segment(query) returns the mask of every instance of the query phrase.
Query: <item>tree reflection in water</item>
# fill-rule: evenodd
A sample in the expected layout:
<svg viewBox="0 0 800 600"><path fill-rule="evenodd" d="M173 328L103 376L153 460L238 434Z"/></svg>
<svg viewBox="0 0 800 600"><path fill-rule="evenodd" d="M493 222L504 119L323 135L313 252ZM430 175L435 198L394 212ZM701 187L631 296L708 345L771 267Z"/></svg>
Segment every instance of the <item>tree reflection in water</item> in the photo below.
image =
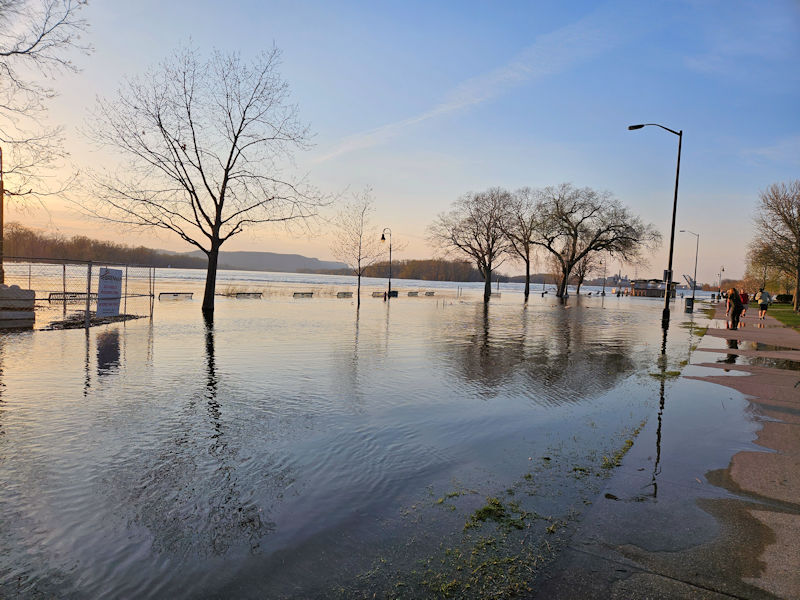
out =
<svg viewBox="0 0 800 600"><path fill-rule="evenodd" d="M625 337L608 338L600 333L603 325L592 320L594 316L603 314L597 309L582 310L579 297L576 303L563 306L555 304L545 313L524 308L521 314L488 305L476 307L474 323L453 323L460 330L451 330L449 336L455 342L439 347L450 369L466 381L474 384L480 393L490 397L498 394L503 384L515 385L532 402L545 405L579 402L586 397L607 390L634 370L631 341Z"/></svg>
<svg viewBox="0 0 800 600"><path fill-rule="evenodd" d="M152 539L152 548L157 553L185 559L195 556L225 555L231 552L257 553L263 540L276 526L267 517L269 508L262 508L259 502L271 497L277 502L287 484L286 469L270 471L270 464L255 465L246 451L231 444L231 440L243 440L237 434L246 424L231 422L225 418L226 403L234 401L230 394L220 395L221 380L215 349L215 331L212 324L205 324L202 389L191 395L184 408L174 407L179 417L171 435L157 446L145 449L139 456L140 466L125 465L116 473L112 488L127 494L118 501L131 512L131 525L147 528ZM129 473L142 475L140 481L131 481Z"/></svg>

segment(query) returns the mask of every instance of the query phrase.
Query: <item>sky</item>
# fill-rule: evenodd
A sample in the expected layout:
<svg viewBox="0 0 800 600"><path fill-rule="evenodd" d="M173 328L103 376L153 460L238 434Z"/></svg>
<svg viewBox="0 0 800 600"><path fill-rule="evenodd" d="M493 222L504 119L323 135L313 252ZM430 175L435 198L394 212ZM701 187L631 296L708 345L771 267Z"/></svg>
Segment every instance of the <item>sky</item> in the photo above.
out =
<svg viewBox="0 0 800 600"><path fill-rule="evenodd" d="M84 136L96 99L112 97L124 77L135 76L189 42L201 51L238 51L245 59L275 45L282 51L281 73L303 120L313 132L311 149L295 154L293 169L330 196L345 198L369 185L374 190L376 227L391 227L397 258L428 258L436 253L426 240L426 228L461 195L491 187L541 187L567 182L609 192L662 233L665 241L646 266L621 268L632 276L660 278L667 263L678 137L654 126L628 132L630 123L658 123L683 133L674 261L676 279L694 268L695 237L678 230L699 233L698 281L715 282L722 267L726 277L742 276L759 192L772 183L800 178L800 3L796 1L622 1L426 2L196 1L93 1L83 12L90 28L83 38L95 48L91 55L73 57L82 70L51 82L60 94L50 104L49 121L63 126L73 167L84 170L104 162L102 152ZM70 204L52 199L45 206L8 206L6 219L69 236L76 234L173 250L192 250L182 241L163 233L119 231L84 217ZM321 219L309 234L266 225L232 238L222 250L262 250L331 259L331 228ZM518 265L505 265L500 271L522 272Z"/></svg>

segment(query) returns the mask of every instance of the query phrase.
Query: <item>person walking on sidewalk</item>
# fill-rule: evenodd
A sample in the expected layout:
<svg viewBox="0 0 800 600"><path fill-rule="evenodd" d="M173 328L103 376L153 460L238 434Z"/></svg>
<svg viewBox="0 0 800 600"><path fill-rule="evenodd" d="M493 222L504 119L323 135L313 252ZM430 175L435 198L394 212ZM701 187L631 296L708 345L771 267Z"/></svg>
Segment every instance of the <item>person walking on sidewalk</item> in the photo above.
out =
<svg viewBox="0 0 800 600"><path fill-rule="evenodd" d="M735 288L730 288L728 291L726 303L726 317L730 316L730 320L727 324L728 328L734 330L738 329L739 322L743 307L739 293Z"/></svg>
<svg viewBox="0 0 800 600"><path fill-rule="evenodd" d="M745 318L750 299L748 294L743 290L740 295L741 300L743 308L741 314L741 318Z"/></svg>
<svg viewBox="0 0 800 600"><path fill-rule="evenodd" d="M761 320L765 319L765 316L769 305L772 301L771 295L766 291L762 288L760 288L758 293L754 296L756 301L759 305L759 319Z"/></svg>

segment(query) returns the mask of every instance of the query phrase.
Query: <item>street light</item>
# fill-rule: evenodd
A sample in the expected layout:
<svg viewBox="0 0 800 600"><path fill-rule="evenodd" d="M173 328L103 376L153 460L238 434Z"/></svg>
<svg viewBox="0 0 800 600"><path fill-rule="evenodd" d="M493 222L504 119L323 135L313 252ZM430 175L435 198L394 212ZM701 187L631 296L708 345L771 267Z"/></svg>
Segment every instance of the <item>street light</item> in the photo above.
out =
<svg viewBox="0 0 800 600"><path fill-rule="evenodd" d="M392 297L391 283L392 265L392 247L391 238L392 236L391 229L387 227L388 228L384 228L381 237L381 242L386 242L386 237L385 235L388 230L389 238L389 273L388 290L388 294L387 299Z"/></svg>
<svg viewBox="0 0 800 600"><path fill-rule="evenodd" d="M693 312L693 308L695 299L695 289L697 284L696 277L698 257L699 247L699 234L692 232L688 230L680 230L680 232L684 232L696 236L696 252L694 273L692 285L692 310L687 310L687 312Z"/></svg>
<svg viewBox="0 0 800 600"><path fill-rule="evenodd" d="M719 291L719 295L721 299L722 292L721 281L722 277L722 273L724 273L724 266L720 266L720 272L718 273L719 281L719 287L718 285Z"/></svg>
<svg viewBox="0 0 800 600"><path fill-rule="evenodd" d="M604 270L603 273L603 283L601 295L604 296L606 295L605 291L606 283L606 260L600 260L603 265Z"/></svg>
<svg viewBox="0 0 800 600"><path fill-rule="evenodd" d="M670 308L669 310L670 293L672 278L672 267L674 244L674 239L679 179L680 161L682 138L682 130L676 131L659 124L651 123L630 125L628 130L635 130L640 129L646 126L656 126L678 136L679 140L678 147L677 164L671 229L668 268L665 274L665 303L662 316L662 327L666 330L669 326Z"/></svg>

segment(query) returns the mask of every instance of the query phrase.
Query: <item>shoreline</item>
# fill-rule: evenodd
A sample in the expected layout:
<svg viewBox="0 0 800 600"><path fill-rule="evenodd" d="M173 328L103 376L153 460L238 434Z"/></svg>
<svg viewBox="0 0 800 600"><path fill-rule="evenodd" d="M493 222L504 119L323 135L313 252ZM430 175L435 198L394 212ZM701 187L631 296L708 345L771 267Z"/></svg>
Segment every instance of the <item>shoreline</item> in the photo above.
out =
<svg viewBox="0 0 800 600"><path fill-rule="evenodd" d="M674 467L669 479L661 478L662 497L635 505L608 501L608 491L586 516L546 579L540 582L531 598L786 598L800 598L800 475L800 334L769 316L761 322L753 310L736 332L724 328L724 305L718 304L708 330L697 349L705 360L691 363L682 380L713 385L717 393L728 389L753 427L735 432L708 422L691 425L695 435L706 435L718 445L727 444L727 466L697 472L692 482L691 468ZM631 456L609 484L615 499L633 491L638 473L648 461L644 456ZM688 400L677 383L667 398L665 419L676 402L690 402L705 409L710 391ZM674 465L695 460L688 445L665 458ZM719 418L730 411L721 397L722 408L716 408Z"/></svg>

